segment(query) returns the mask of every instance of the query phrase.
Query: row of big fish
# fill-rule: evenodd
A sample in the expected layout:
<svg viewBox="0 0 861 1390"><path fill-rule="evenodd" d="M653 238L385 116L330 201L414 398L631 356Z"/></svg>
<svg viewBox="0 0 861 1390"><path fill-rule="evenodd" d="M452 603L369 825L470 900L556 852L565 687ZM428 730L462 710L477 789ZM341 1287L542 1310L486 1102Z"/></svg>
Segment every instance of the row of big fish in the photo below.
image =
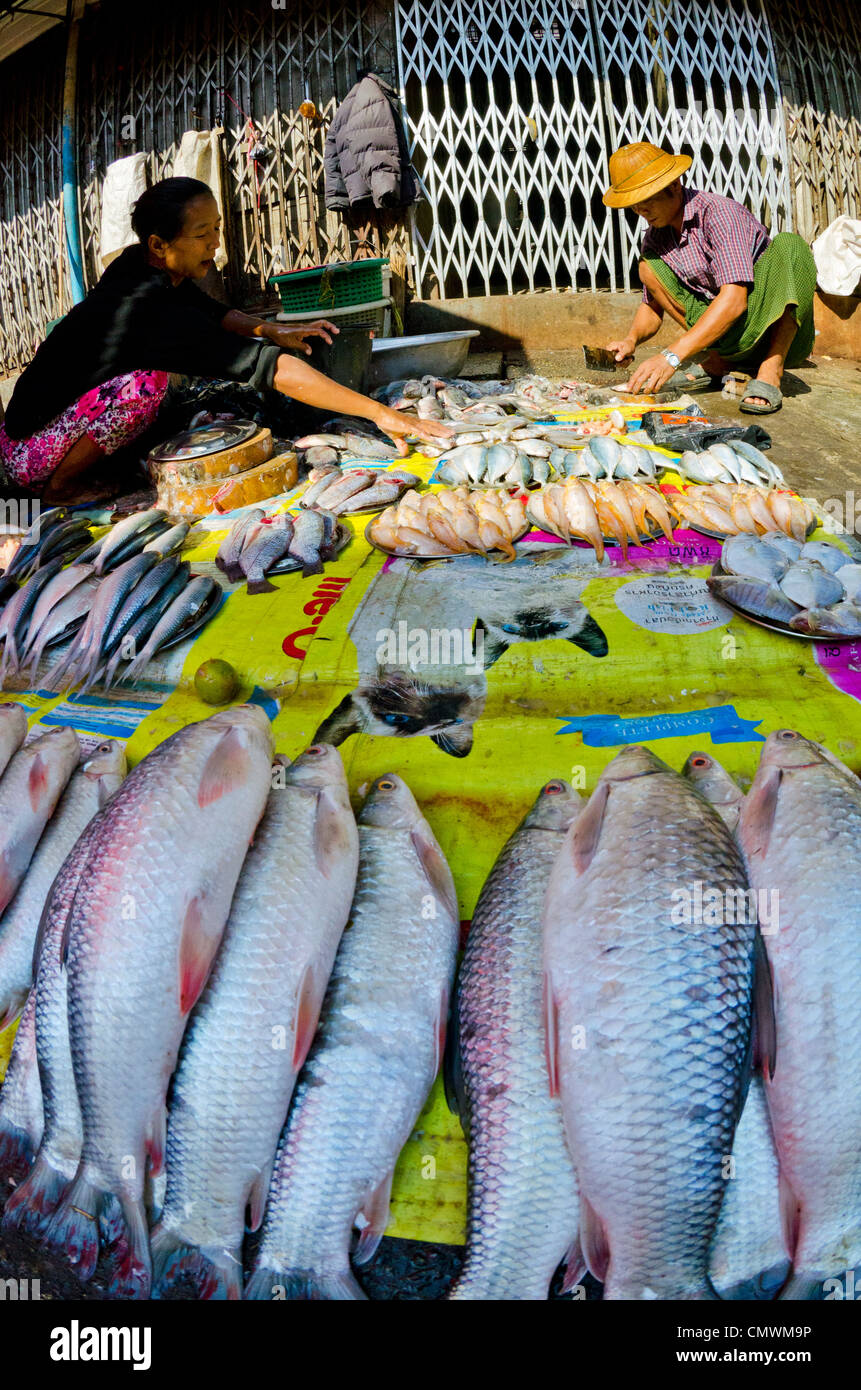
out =
<svg viewBox="0 0 861 1390"><path fill-rule="evenodd" d="M570 545L572 539L583 539L593 546L599 563L603 558L605 539L619 544L626 558L629 543L637 545L654 538L655 522L668 540L672 540L672 516L664 497L658 488L639 482L567 478L564 483L550 485L529 496L525 511L530 521L544 531L557 535Z"/></svg>
<svg viewBox="0 0 861 1390"><path fill-rule="evenodd" d="M459 554L487 554L499 551L507 561L515 559L514 542L527 531L529 524L522 499L501 489L481 491L461 487L420 494L410 489L398 503L385 509L370 525L368 535L374 544L385 550L424 557L441 557Z"/></svg>
<svg viewBox="0 0 861 1390"><path fill-rule="evenodd" d="M600 478L642 478L655 481L659 469L671 466L671 460L650 450L602 435L591 438L585 448L563 447L570 430L552 431L549 426L543 436L525 430L515 432L508 441L486 447L479 444L461 444L446 455L436 469L433 480L452 485L526 486L545 483L570 476L588 477L594 481ZM560 432L564 443L558 442Z"/></svg>
<svg viewBox="0 0 861 1390"><path fill-rule="evenodd" d="M707 581L712 592L719 598L723 597L758 617L787 624L794 631L810 634L861 637L861 564L853 563L845 550L828 542L812 541L803 543L778 531L755 537L748 534L734 536L725 541L721 553L721 568L725 573L713 575Z"/></svg>
<svg viewBox="0 0 861 1390"><path fill-rule="evenodd" d="M675 471L688 481L705 484L723 483L746 484L758 487L772 488L785 485L785 480L780 469L755 447L744 441L738 441L731 445L718 442L699 452L685 451L673 466Z"/></svg>
<svg viewBox="0 0 861 1390"><path fill-rule="evenodd" d="M766 490L752 485L718 484L697 486L673 497L672 502L680 521L687 522L697 529L726 536L742 533L757 535L779 531L803 543L816 518L811 508L803 499L785 491L774 489Z"/></svg>
<svg viewBox="0 0 861 1390"><path fill-rule="evenodd" d="M37 950L36 981L21 1020L0 1103L0 1170L16 1180L2 1223L68 1260L84 1282L92 1277L101 1258L107 1291L117 1297L166 1296L179 1287L206 1299L242 1296L244 1228L263 1228L245 1297L364 1297L349 1268L352 1227L362 1227L356 1259L370 1258L385 1228L392 1171L440 1065L459 931L455 890L445 858L406 784L392 774L375 780L355 821L339 754L316 744L293 762L273 757L270 726L259 708L243 705L177 732L132 771L92 820L63 863L45 907ZM106 749L100 775L122 777ZM182 872L169 872L182 843Z"/></svg>
<svg viewBox="0 0 861 1390"><path fill-rule="evenodd" d="M549 783L496 862L475 908L459 979L446 1088L469 1137L469 1228L465 1265L449 1296L455 1299L544 1299L559 1262L567 1261L564 1288L576 1288L586 1269L603 1284L604 1299L821 1298L823 1280L844 1281L861 1260L861 1043L856 1025L861 974L861 782L825 749L787 729L769 735L747 797L708 754L692 754L681 777L645 748L625 748L605 769L587 803L562 780Z"/></svg>
<svg viewBox="0 0 861 1390"><path fill-rule="evenodd" d="M243 1292L246 1299L364 1298L352 1265L370 1259L386 1226L392 1172L439 1068L458 939L458 908L450 870L408 787L393 774L376 779L355 825L339 755L324 744L273 764L270 728L258 708L243 706L184 729L153 752L124 780L120 749L106 745L85 766L89 813L111 791L65 859L46 900L31 991L0 1100L0 1167L16 1179L3 1224L41 1241L90 1279L99 1261L113 1296L242 1297L245 1224L262 1230ZM569 1291L590 1271L611 1299L808 1298L861 1263L861 1045L855 1019L861 975L861 783L825 749L788 729L769 735L747 797L708 754L691 754L681 777L645 748L627 747L607 765L587 802L561 780L550 781L498 857L478 899L459 976L445 1062L446 1088L469 1140L469 1232L464 1267L449 1296L454 1299L544 1299L561 1261ZM154 872L182 841L183 876Z"/></svg>
<svg viewBox="0 0 861 1390"><path fill-rule="evenodd" d="M386 506L394 502L407 490L416 486L422 480L416 475L401 469L393 469L382 472L369 469L357 469L343 470L332 463L311 468L308 477L308 485L298 502L303 509L314 508L330 511L336 515L349 514Z"/></svg>

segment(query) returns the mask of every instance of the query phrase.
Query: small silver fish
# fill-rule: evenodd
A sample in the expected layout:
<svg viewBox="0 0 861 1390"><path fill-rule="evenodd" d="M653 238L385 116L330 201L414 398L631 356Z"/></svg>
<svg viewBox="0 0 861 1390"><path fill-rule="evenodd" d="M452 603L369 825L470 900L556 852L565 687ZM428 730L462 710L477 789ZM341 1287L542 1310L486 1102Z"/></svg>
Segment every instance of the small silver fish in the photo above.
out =
<svg viewBox="0 0 861 1390"><path fill-rule="evenodd" d="M275 587L266 577L267 571L287 554L293 539L294 523L289 513L282 513L275 516L269 525L262 527L248 546L244 548L240 557L240 563L247 582L247 593L252 594L275 591Z"/></svg>
<svg viewBox="0 0 861 1390"><path fill-rule="evenodd" d="M304 511L295 518L294 532L289 548L289 555L302 563L302 575L306 577L323 572L324 567L320 552L325 540L325 522L317 511Z"/></svg>

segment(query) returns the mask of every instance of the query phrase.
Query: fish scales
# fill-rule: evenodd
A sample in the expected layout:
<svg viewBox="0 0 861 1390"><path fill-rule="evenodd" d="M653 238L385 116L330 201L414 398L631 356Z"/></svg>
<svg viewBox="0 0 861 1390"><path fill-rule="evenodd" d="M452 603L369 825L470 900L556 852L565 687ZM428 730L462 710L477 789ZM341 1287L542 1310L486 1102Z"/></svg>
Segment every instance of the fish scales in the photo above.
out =
<svg viewBox="0 0 861 1390"><path fill-rule="evenodd" d="M773 977L776 1015L776 1063L766 1091L781 1171L782 1203L793 1276L784 1296L808 1298L816 1283L861 1265L861 1093L861 1037L855 1024L861 979L861 783L826 750L786 728L769 735L742 812L739 831L754 889L778 895L779 924L763 935Z"/></svg>
<svg viewBox="0 0 861 1390"><path fill-rule="evenodd" d="M297 1074L312 1039L322 999L353 896L358 858L358 838L340 755L329 745L316 745L285 770L272 792L237 886L221 951L206 989L189 1022L174 1083L167 1147L167 1195L152 1241L158 1295L188 1275L201 1297L241 1297L243 1239L246 1205L251 1205L253 1229L262 1218L275 1152Z"/></svg>
<svg viewBox="0 0 861 1390"><path fill-rule="evenodd" d="M119 1296L147 1297L151 1270L143 1199L148 1157L155 1176L163 1163L166 1092L188 1014L204 986L225 925L239 872L269 791L272 742L268 721L260 709L245 704L178 731L140 762L96 820L96 833L68 922L68 1013L74 1071L83 1121L83 1147L78 1175L45 1234L48 1245L66 1256L84 1282L94 1274L101 1243L112 1252L109 1292Z"/></svg>
<svg viewBox="0 0 861 1390"><path fill-rule="evenodd" d="M578 1225L577 1182L565 1139L560 1102L549 1094L542 1008L541 912L548 879L567 828L583 804L567 783L556 781L544 787L533 808L503 848L483 888L471 922L458 987L459 1044L469 1148L469 1224L465 1265L449 1296L453 1300L546 1299L553 1273L574 1243Z"/></svg>
<svg viewBox="0 0 861 1390"><path fill-rule="evenodd" d="M88 792L91 819L65 859L53 883L40 926L36 952L36 981L30 996L36 1007L35 1041L45 1129L33 1167L11 1197L3 1214L3 1228L22 1228L33 1238L41 1236L76 1172L80 1156L82 1136L80 1107L74 1077L69 1036L66 971L62 962L62 940L73 901L86 865L93 836L93 817L118 787L127 768L123 746L115 739L100 746L75 777L88 780L79 798L83 803Z"/></svg>
<svg viewBox="0 0 861 1390"><path fill-rule="evenodd" d="M261 1244L245 1297L269 1300L280 1287L288 1298L360 1299L365 1297L350 1270L350 1234L360 1210L370 1219L360 1239L356 1260L370 1258L387 1223L389 1184L398 1155L408 1139L436 1073L458 940L456 901L450 871L407 786L391 774L376 782L359 817L359 871L350 924L338 951L315 1042L297 1085L291 1114L279 1145Z"/></svg>
<svg viewBox="0 0 861 1390"><path fill-rule="evenodd" d="M94 759L89 759L73 772L38 843L24 880L0 921L0 1029L9 1025L23 1006L33 978L33 958L40 918L56 877L79 837L104 802L100 780L93 773ZM103 744L98 756L105 757Z"/></svg>
<svg viewBox="0 0 861 1390"><path fill-rule="evenodd" d="M708 1298L707 1257L724 1190L722 1160L730 1153L749 1052L754 938L754 925L685 921L677 893L717 890L723 903L727 892L747 890L742 855L719 816L697 791L647 750L633 746L619 754L602 774L594 794L570 830L552 873L545 906L545 962L551 1056L581 1192L581 1240L589 1269L605 1283L604 1298Z"/></svg>
<svg viewBox="0 0 861 1390"><path fill-rule="evenodd" d="M37 1059L35 1018L36 1008L36 994L32 991L18 1025L12 1052L0 1092L0 1181L4 1184L18 1181L26 1175L41 1141L44 1124L43 1106Z"/></svg>

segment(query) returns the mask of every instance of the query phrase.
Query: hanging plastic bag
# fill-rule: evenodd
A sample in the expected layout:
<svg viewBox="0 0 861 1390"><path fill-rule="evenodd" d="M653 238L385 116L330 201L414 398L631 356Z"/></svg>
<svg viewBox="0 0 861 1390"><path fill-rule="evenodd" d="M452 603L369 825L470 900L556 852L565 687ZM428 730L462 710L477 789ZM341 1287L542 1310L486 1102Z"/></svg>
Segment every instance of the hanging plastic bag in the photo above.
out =
<svg viewBox="0 0 861 1390"><path fill-rule="evenodd" d="M841 296L858 295L861 290L861 221L842 214L812 243L812 250L817 269L818 287L824 293Z"/></svg>

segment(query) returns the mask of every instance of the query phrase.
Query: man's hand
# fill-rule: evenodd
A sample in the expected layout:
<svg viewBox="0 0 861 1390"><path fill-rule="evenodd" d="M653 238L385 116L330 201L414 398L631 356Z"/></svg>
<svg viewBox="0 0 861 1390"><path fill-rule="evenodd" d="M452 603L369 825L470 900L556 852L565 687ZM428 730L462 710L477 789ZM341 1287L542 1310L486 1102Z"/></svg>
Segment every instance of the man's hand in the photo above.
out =
<svg viewBox="0 0 861 1390"><path fill-rule="evenodd" d="M453 438L454 432L450 426L434 420L421 420L395 409L380 405L379 409L373 413L373 421L379 429L393 440L401 457L405 456L410 452L405 440L406 435L445 445Z"/></svg>
<svg viewBox="0 0 861 1390"><path fill-rule="evenodd" d="M674 369L662 354L657 354L643 362L632 374L627 383L616 389L622 389L633 394L650 394L660 391L673 375Z"/></svg>
<svg viewBox="0 0 861 1390"><path fill-rule="evenodd" d="M615 354L615 358L617 362L623 362L633 357L634 351L636 346L636 342L633 338L629 337L624 339L616 341L612 341L607 344L607 349Z"/></svg>
<svg viewBox="0 0 861 1390"><path fill-rule="evenodd" d="M310 355L313 349L307 340L311 338L321 338L328 344L332 343L332 335L338 335L340 331L336 325L326 320L320 320L310 324L292 326L267 323L265 336L277 346L285 350L302 352L306 355Z"/></svg>

